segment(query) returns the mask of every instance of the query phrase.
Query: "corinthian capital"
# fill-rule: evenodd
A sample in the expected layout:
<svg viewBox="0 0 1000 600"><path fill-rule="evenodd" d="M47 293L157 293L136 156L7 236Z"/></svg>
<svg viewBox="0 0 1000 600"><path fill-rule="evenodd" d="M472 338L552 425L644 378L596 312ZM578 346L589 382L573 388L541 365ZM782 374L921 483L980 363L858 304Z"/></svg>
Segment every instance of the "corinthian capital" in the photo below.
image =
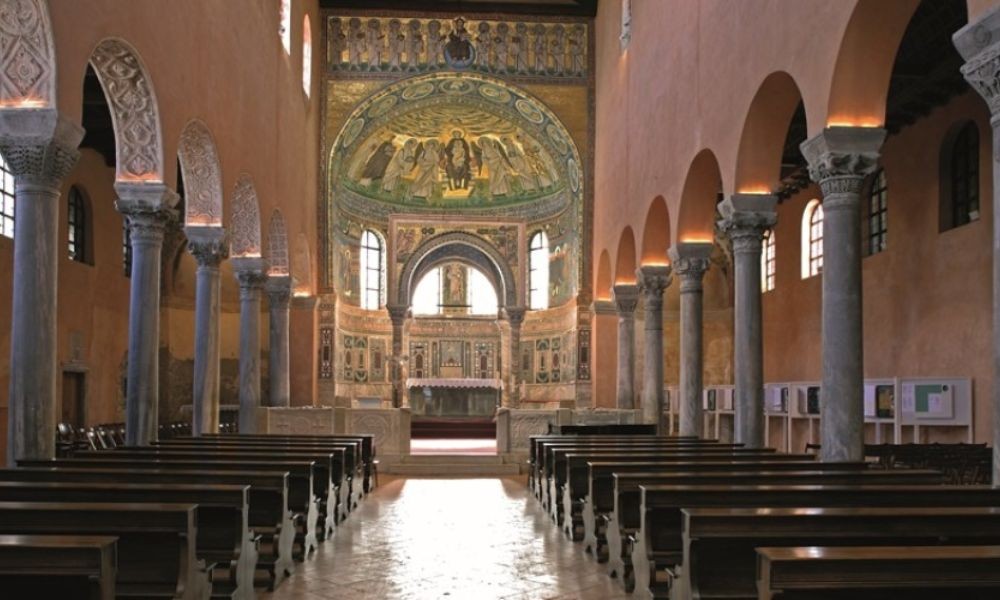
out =
<svg viewBox="0 0 1000 600"><path fill-rule="evenodd" d="M12 173L19 178L55 185L71 171L79 156L78 147L84 135L83 128L59 115L57 110L50 108L5 108L0 111L0 149Z"/></svg>
<svg viewBox="0 0 1000 600"><path fill-rule="evenodd" d="M749 253L760 253L764 233L776 224L777 218L775 210L777 196L769 194L734 194L723 201L718 207L723 218L718 222L721 230L731 242L734 254Z"/></svg>
<svg viewBox="0 0 1000 600"><path fill-rule="evenodd" d="M710 258L714 248L714 244L710 242L682 242L670 248L669 253L674 273L681 278L681 293L701 290L703 276L710 266Z"/></svg>
<svg viewBox="0 0 1000 600"><path fill-rule="evenodd" d="M652 307L655 305L662 306L662 301L663 293L670 285L672 281L671 272L671 266L667 265L645 265L639 267L636 272L639 290L647 307Z"/></svg>
<svg viewBox="0 0 1000 600"><path fill-rule="evenodd" d="M256 294L263 286L267 279L266 267L265 262L261 257L233 257L232 263L235 276L239 284L241 295L241 299L249 297L248 294Z"/></svg>
<svg viewBox="0 0 1000 600"><path fill-rule="evenodd" d="M402 326L409 313L410 308L406 305L388 304L386 309L394 326Z"/></svg>
<svg viewBox="0 0 1000 600"><path fill-rule="evenodd" d="M228 257L229 244L225 229L217 226L188 226L184 228L188 243L188 250L195 258L199 267L218 267L222 260Z"/></svg>
<svg viewBox="0 0 1000 600"><path fill-rule="evenodd" d="M953 35L953 43L966 62L960 70L968 83L987 101L992 115L1000 114L1000 8L994 8L978 20L965 26Z"/></svg>
<svg viewBox="0 0 1000 600"><path fill-rule="evenodd" d="M801 144L800 148L809 165L810 178L821 186L825 200L830 196L842 194L859 194L864 178L876 169L879 156L879 150L886 136L886 131L880 128L860 127L827 127L824 131ZM830 205L825 202L825 208Z"/></svg>
<svg viewBox="0 0 1000 600"><path fill-rule="evenodd" d="M526 307L504 307L504 314L509 323L513 327L520 327L524 320L526 313Z"/></svg>
<svg viewBox="0 0 1000 600"><path fill-rule="evenodd" d="M620 317L632 317L639 300L639 287L634 284L615 284L612 288L612 300L617 310Z"/></svg>
<svg viewBox="0 0 1000 600"><path fill-rule="evenodd" d="M280 275L269 275L266 281L265 288L270 304L273 308L284 309L288 308L291 295L291 277Z"/></svg>

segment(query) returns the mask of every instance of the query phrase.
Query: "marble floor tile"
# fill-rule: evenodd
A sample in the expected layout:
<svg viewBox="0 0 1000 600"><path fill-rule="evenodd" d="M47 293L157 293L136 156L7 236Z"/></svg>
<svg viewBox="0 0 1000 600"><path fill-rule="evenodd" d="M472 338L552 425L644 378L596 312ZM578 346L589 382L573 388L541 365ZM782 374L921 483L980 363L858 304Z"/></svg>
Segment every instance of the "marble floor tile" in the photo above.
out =
<svg viewBox="0 0 1000 600"><path fill-rule="evenodd" d="M604 575L604 569L583 553L581 546L564 538L520 479L384 479L382 486L368 497L357 512L339 527L333 539L326 543L273 593L260 596L265 600L316 600L321 598L353 600L613 600L629 598L615 581Z"/></svg>

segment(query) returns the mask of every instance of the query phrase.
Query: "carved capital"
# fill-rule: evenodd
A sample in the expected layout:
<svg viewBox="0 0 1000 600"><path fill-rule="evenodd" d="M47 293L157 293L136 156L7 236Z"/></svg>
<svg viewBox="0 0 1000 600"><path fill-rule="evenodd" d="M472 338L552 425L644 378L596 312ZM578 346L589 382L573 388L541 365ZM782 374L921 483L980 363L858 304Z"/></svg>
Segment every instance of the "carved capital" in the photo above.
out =
<svg viewBox="0 0 1000 600"><path fill-rule="evenodd" d="M78 147L84 135L84 131L81 127L59 115L58 110L47 108L5 108L0 111L0 149L11 171L21 184L25 182L55 186L71 171L79 157Z"/></svg>
<svg viewBox="0 0 1000 600"><path fill-rule="evenodd" d="M269 275L267 279L265 286L271 308L281 310L288 309L291 296L291 278L288 276L281 276Z"/></svg>
<svg viewBox="0 0 1000 600"><path fill-rule="evenodd" d="M985 99L993 116L1000 114L1000 10L994 8L977 21L965 26L953 35L953 43L966 62L960 69L967 82Z"/></svg>
<svg viewBox="0 0 1000 600"><path fill-rule="evenodd" d="M879 150L886 136L886 130L879 128L853 127L828 127L824 131L801 144L800 148L809 165L810 178L820 185L825 200L832 196L858 196L865 177L876 170L879 156Z"/></svg>
<svg viewBox="0 0 1000 600"><path fill-rule="evenodd" d="M617 309L614 303L609 300L595 300L591 306L591 312L596 315L617 315Z"/></svg>
<svg viewBox="0 0 1000 600"><path fill-rule="evenodd" d="M217 268L228 256L229 247L226 232L222 227L188 226L184 229L188 242L188 250L195 258L199 267Z"/></svg>
<svg viewBox="0 0 1000 600"><path fill-rule="evenodd" d="M624 318L632 318L639 299L639 286L635 284L615 284L612 288L612 300L617 310L619 317Z"/></svg>
<svg viewBox="0 0 1000 600"><path fill-rule="evenodd" d="M516 328L519 329L524 320L526 313L526 308L522 307L506 307L503 309L504 315L512 329Z"/></svg>
<svg viewBox="0 0 1000 600"><path fill-rule="evenodd" d="M702 291L702 282L704 274L709 268L711 264L710 258L714 249L714 244L709 242L682 242L673 247L669 251L674 273L680 277L681 282L680 293Z"/></svg>
<svg viewBox="0 0 1000 600"><path fill-rule="evenodd" d="M167 228L173 223L177 221L178 215L175 207L179 201L179 196L161 183L130 183L116 182L115 187L119 197L115 204L117 211L126 217L133 245L142 244L162 244Z"/></svg>
<svg viewBox="0 0 1000 600"><path fill-rule="evenodd" d="M646 265L639 267L636 272L638 287L643 299L646 310L662 310L663 293L670 285L672 281L671 272L671 267L666 265Z"/></svg>
<svg viewBox="0 0 1000 600"><path fill-rule="evenodd" d="M719 227L731 242L734 254L754 253L759 255L761 251L763 236L765 232L775 225L777 218L776 212L735 212L724 218L719 223Z"/></svg>
<svg viewBox="0 0 1000 600"><path fill-rule="evenodd" d="M241 300L256 298L262 288L267 280L266 267L263 259L259 257L234 257L232 261L235 276L239 284L241 295Z"/></svg>
<svg viewBox="0 0 1000 600"><path fill-rule="evenodd" d="M394 327L402 327L410 312L410 306L395 304L390 304L385 306Z"/></svg>

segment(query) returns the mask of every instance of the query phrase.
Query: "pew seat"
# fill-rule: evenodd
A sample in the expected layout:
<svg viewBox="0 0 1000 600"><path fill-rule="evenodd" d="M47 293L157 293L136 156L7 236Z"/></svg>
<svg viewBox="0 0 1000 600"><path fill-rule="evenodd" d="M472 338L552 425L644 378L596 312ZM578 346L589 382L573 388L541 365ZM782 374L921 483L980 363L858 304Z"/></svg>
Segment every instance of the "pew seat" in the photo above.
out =
<svg viewBox="0 0 1000 600"><path fill-rule="evenodd" d="M0 535L0 589L7 598L76 598L90 600L114 600L117 569L117 537L108 536L52 535Z"/></svg>

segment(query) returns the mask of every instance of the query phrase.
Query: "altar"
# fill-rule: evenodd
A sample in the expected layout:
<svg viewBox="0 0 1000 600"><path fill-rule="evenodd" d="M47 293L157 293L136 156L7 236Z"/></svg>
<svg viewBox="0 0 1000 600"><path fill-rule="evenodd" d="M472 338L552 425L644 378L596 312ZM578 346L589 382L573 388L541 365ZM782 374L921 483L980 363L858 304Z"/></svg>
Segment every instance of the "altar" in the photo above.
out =
<svg viewBox="0 0 1000 600"><path fill-rule="evenodd" d="M454 378L409 378L406 382L410 407L414 417L492 417L501 403L502 381L498 379Z"/></svg>

